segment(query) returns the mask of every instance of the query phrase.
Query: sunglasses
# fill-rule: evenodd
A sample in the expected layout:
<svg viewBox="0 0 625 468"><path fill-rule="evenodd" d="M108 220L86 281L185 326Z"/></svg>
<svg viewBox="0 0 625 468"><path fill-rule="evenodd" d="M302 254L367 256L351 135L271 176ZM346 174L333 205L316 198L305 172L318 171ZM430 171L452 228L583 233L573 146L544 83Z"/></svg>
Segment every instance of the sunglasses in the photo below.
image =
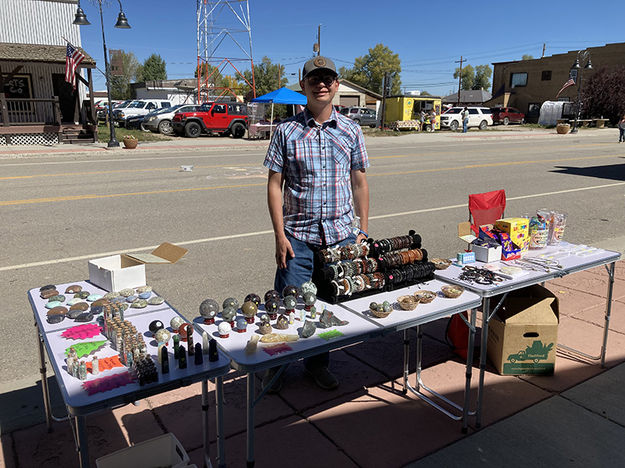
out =
<svg viewBox="0 0 625 468"><path fill-rule="evenodd" d="M309 76L306 78L309 84L314 86L319 84L323 82L326 86L330 86L337 80L337 76L335 75L328 74L326 75L315 75Z"/></svg>

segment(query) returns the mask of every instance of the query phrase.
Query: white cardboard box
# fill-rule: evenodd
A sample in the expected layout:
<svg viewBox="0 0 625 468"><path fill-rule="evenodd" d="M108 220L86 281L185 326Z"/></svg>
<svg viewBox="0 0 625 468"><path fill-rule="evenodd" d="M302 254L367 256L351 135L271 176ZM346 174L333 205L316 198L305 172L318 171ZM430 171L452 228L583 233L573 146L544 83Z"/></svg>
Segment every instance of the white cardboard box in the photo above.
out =
<svg viewBox="0 0 625 468"><path fill-rule="evenodd" d="M501 259L502 248L500 245L495 247L488 247L471 244L471 250L475 253L476 261L487 263L493 262L497 261Z"/></svg>
<svg viewBox="0 0 625 468"><path fill-rule="evenodd" d="M145 263L175 263L187 253L187 249L168 243L163 243L150 254L131 254L117 255L91 260L88 263L89 275L89 281L94 284L108 291L118 291L125 288L134 288L148 284L146 283Z"/></svg>

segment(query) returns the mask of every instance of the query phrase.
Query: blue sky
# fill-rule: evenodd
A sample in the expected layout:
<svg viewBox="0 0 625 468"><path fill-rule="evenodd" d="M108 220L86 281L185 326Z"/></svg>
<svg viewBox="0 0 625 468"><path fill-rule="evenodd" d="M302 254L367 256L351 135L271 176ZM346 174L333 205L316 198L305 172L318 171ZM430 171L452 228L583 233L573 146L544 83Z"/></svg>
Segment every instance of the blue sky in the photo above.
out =
<svg viewBox="0 0 625 468"><path fill-rule="evenodd" d="M473 66L495 62L520 59L524 53L540 57L545 42L546 56L616 42L625 42L625 2L615 1L599 4L595 2L572 0L567 2L539 1L426 2L415 0L397 0L392 2L340 0L311 2L286 0L249 0L252 34L252 52L254 60L259 62L264 56L284 65L290 82L296 81L298 69L313 55L312 47L317 35L317 27L321 23L321 53L335 60L337 66L352 66L355 58L366 54L370 48L381 42L400 56L402 88L409 90L425 90L433 94L446 95L458 88L452 74L461 55ZM141 62L153 53L158 53L166 61L168 77L172 79L192 77L197 59L196 42L196 0L121 0L132 30L122 30L113 28L119 10L117 0L103 0L105 31L108 47L133 52ZM102 40L96 0L82 0L81 4L92 24L81 28L83 46L103 70ZM215 55L239 58L245 56L229 38L219 46ZM215 16L224 25L233 26L232 16L223 13ZM103 75L95 73L95 90L105 89ZM236 39L248 46L247 35L235 35ZM224 74L233 74L229 67Z"/></svg>

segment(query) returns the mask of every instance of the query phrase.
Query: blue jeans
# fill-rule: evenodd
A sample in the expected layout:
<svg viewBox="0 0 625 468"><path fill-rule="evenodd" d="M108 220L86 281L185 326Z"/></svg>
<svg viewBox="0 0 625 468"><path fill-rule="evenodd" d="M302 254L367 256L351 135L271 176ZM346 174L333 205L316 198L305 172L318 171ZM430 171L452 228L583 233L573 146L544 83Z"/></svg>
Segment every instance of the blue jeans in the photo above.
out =
<svg viewBox="0 0 625 468"><path fill-rule="evenodd" d="M285 269L277 269L274 282L274 287L280 294L286 285L293 285L299 287L305 282L311 280L313 272L315 252L327 246L318 246L301 241L286 233L287 238L291 244L295 257L286 260L287 265ZM304 359L305 366L309 368L318 366L323 367L327 367L329 363L329 351ZM350 234L347 238L334 245L344 245L354 243L356 239L356 235Z"/></svg>
<svg viewBox="0 0 625 468"><path fill-rule="evenodd" d="M470 119L467 118L463 119L463 133L466 133L468 130L468 124L469 120Z"/></svg>
<svg viewBox="0 0 625 468"><path fill-rule="evenodd" d="M625 141L625 128L619 128L619 142L624 141Z"/></svg>

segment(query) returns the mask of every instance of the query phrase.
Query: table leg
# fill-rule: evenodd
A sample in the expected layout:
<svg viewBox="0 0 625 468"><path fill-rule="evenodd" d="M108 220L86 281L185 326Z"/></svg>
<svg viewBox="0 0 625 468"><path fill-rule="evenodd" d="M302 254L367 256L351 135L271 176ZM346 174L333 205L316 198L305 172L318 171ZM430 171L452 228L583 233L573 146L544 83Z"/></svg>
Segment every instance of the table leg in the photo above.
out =
<svg viewBox="0 0 625 468"><path fill-rule="evenodd" d="M403 388L402 393L405 394L407 393L408 382L409 370L409 348L408 329L403 330L403 337L404 353L403 360L404 358L403 381Z"/></svg>
<svg viewBox="0 0 625 468"><path fill-rule="evenodd" d="M477 311L474 309L470 311L470 322L468 342L468 348L466 366L466 372L465 395L463 409L463 415L462 432L465 433L468 431L468 422L470 399L471 385L472 369L476 328L476 319Z"/></svg>
<svg viewBox="0 0 625 468"><path fill-rule="evenodd" d="M476 427L480 429L481 425L483 394L484 380L487 355L487 348L488 328L490 312L490 298L484 298L482 304L482 327L481 336L480 359L480 369L478 389L478 394L476 414Z"/></svg>
<svg viewBox="0 0 625 468"><path fill-rule="evenodd" d="M254 383L255 375L252 371L247 374L247 467L250 468L254 466L254 406L255 396Z"/></svg>
<svg viewBox="0 0 625 468"><path fill-rule="evenodd" d="M79 453L80 465L81 468L86 468L90 466L89 460L88 449L87 431L86 424L86 416L77 416L73 419L75 419L76 424L77 444L77 448Z"/></svg>
<svg viewBox="0 0 625 468"><path fill-rule="evenodd" d="M606 309L605 318L603 339L600 356L601 356L601 367L604 368L605 366L605 359L607 348L607 343L609 327L609 323L611 314L611 309L613 293L614 278L615 272L615 262L612 262L607 268L609 277L608 282L608 286L606 302Z"/></svg>
<svg viewBox="0 0 625 468"><path fill-rule="evenodd" d="M40 361L40 369L42 392L46 421L46 425L48 432L52 432L51 422L52 418L50 405L49 390L47 380L47 373L43 343L43 339L40 333L40 329L35 321Z"/></svg>
<svg viewBox="0 0 625 468"><path fill-rule="evenodd" d="M423 335L421 326L417 324L416 329L417 336L416 345L416 377L415 388L418 392L420 389L421 380L422 360L422 339Z"/></svg>
<svg viewBox="0 0 625 468"><path fill-rule="evenodd" d="M203 437L204 459L204 468L212 468L212 464L210 458L209 419L208 385L208 381L204 379L201 383L202 395L202 423Z"/></svg>
<svg viewBox="0 0 625 468"><path fill-rule="evenodd" d="M224 449L225 437L223 429L223 405L224 401L223 390L223 377L216 377L216 406L217 446L217 464L219 468L222 468L226 466L225 450Z"/></svg>

